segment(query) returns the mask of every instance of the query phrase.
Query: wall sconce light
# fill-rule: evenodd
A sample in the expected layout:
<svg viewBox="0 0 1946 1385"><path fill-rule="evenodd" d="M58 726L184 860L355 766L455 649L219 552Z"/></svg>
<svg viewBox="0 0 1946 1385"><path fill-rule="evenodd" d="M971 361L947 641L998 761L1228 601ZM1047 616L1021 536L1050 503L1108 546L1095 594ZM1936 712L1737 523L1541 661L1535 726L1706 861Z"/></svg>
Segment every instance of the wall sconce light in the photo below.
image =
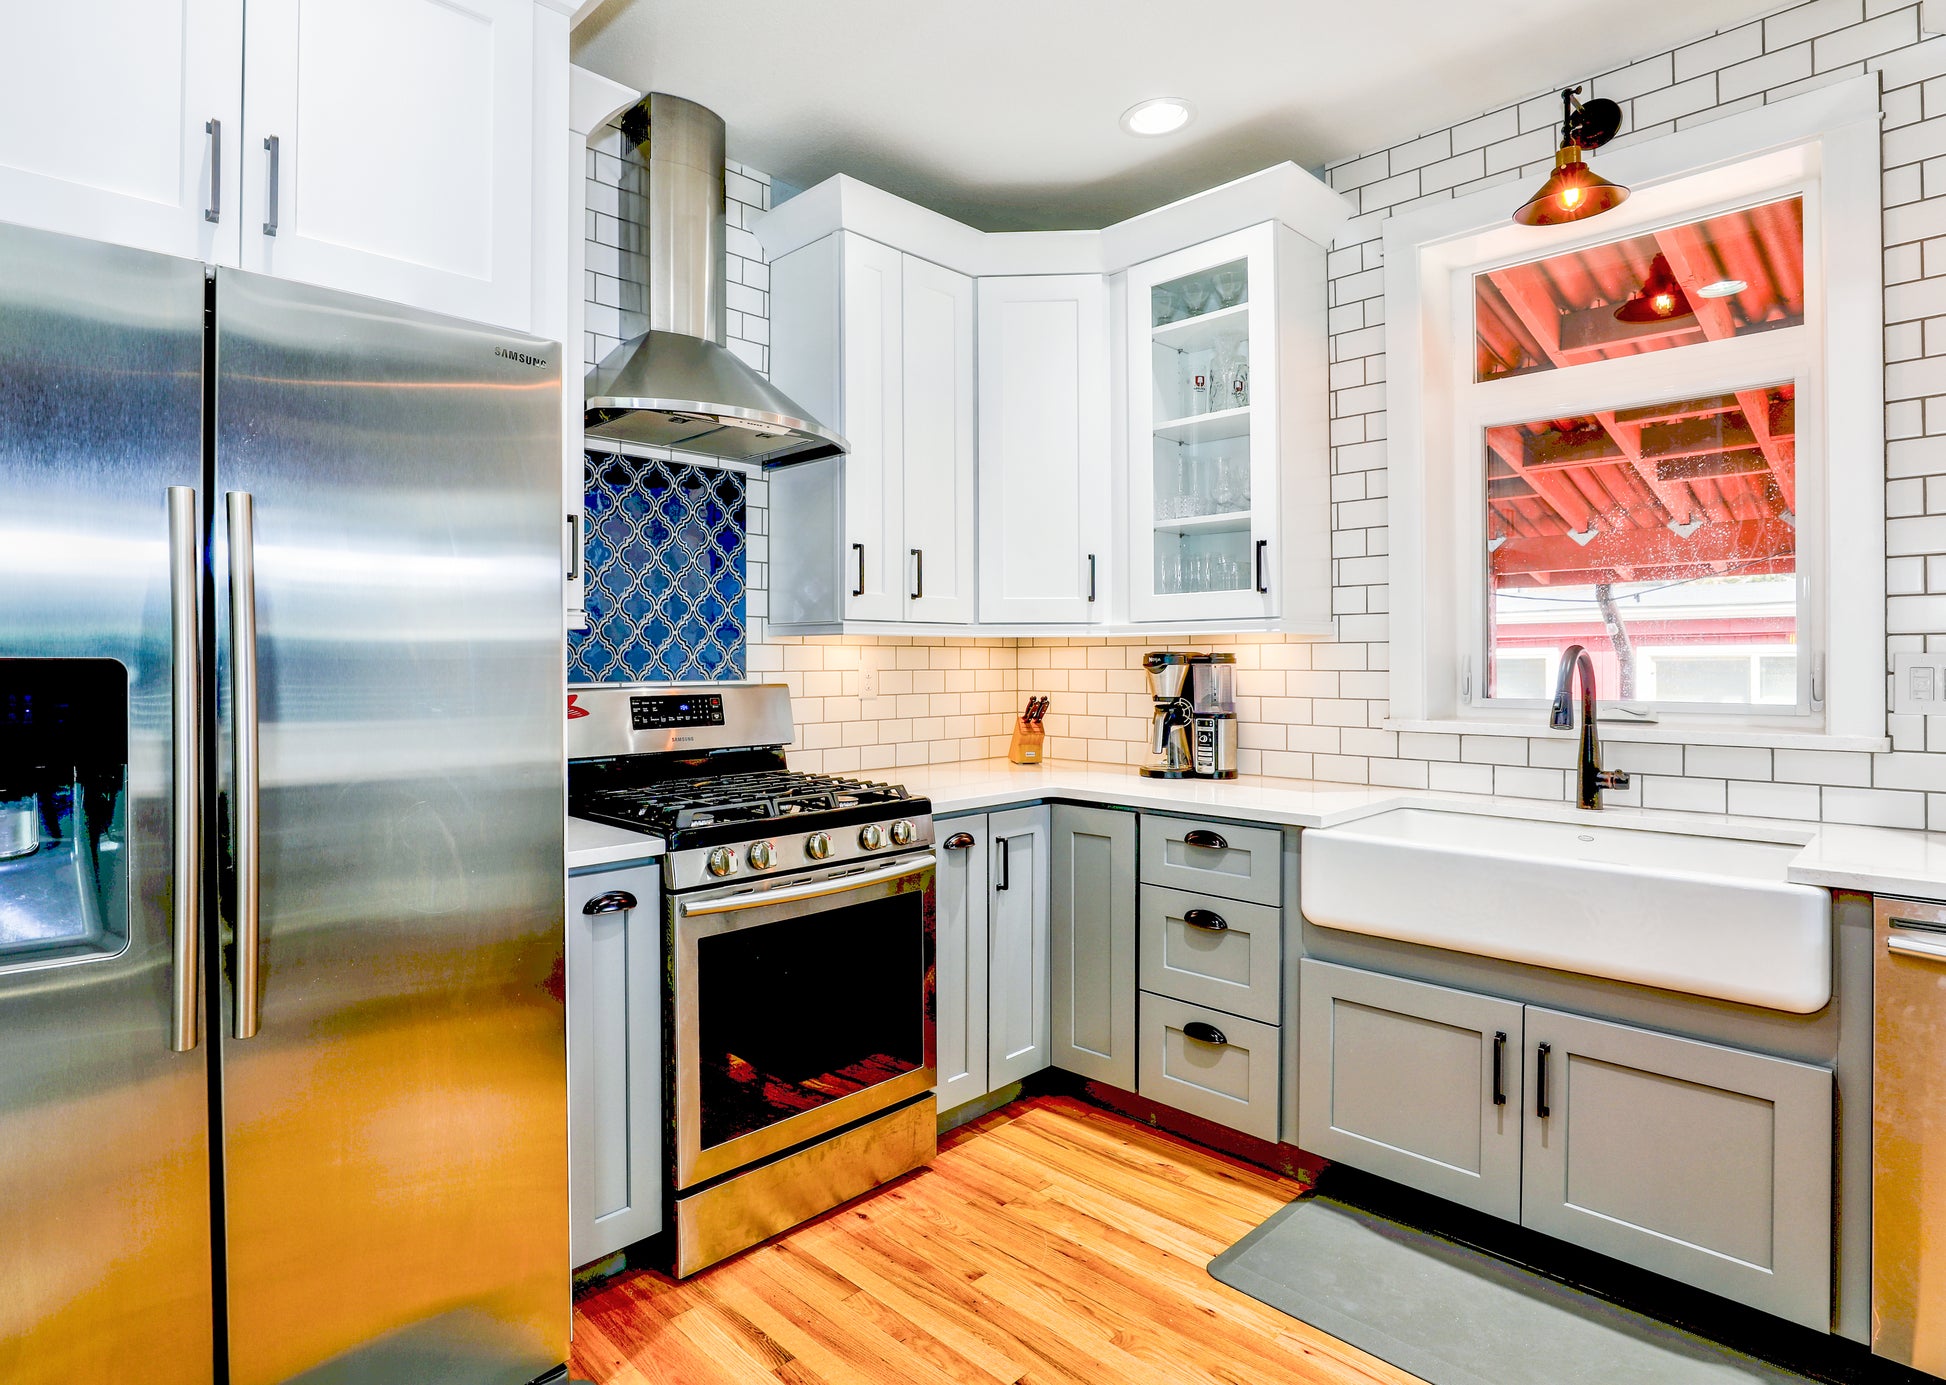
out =
<svg viewBox="0 0 1946 1385"><path fill-rule="evenodd" d="M1639 324L1676 320L1694 315L1694 309L1665 256L1659 252L1653 258L1650 269L1640 288L1614 311L1615 319L1626 323Z"/></svg>
<svg viewBox="0 0 1946 1385"><path fill-rule="evenodd" d="M1563 118L1556 166L1540 190L1514 213L1512 219L1519 224L1540 226L1562 224L1594 216L1618 206L1629 196L1628 189L1597 176L1586 166L1585 153L1606 144L1620 128L1623 113L1616 102L1602 98L1581 103L1579 86L1562 90Z"/></svg>

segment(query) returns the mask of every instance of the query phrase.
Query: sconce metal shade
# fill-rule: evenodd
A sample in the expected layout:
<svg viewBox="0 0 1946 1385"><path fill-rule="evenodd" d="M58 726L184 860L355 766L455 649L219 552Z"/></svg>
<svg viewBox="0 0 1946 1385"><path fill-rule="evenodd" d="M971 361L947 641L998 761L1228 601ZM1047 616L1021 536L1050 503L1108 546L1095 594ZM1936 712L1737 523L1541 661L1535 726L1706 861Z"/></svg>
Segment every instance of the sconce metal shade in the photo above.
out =
<svg viewBox="0 0 1946 1385"><path fill-rule="evenodd" d="M1585 161L1583 148L1571 142L1558 150L1555 168L1541 188L1513 214L1513 220L1524 225L1543 226L1570 223L1606 212L1627 199L1630 190L1594 174Z"/></svg>
<svg viewBox="0 0 1946 1385"><path fill-rule="evenodd" d="M1669 321L1694 316L1694 309L1665 256L1659 253L1653 259L1650 270L1639 290L1616 308L1614 315L1617 320L1627 323L1649 323Z"/></svg>

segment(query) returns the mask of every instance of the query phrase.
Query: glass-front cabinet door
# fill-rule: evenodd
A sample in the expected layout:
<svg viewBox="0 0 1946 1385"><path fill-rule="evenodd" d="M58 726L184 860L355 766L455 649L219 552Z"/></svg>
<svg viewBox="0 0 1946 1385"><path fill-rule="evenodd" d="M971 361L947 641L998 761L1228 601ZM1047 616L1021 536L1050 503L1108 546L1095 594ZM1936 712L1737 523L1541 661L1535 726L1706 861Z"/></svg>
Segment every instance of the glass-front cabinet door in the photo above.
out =
<svg viewBox="0 0 1946 1385"><path fill-rule="evenodd" d="M1131 617L1138 621L1266 618L1279 614L1278 456L1280 381L1276 226L1268 222L1134 267L1128 272L1131 424L1130 429Z"/></svg>

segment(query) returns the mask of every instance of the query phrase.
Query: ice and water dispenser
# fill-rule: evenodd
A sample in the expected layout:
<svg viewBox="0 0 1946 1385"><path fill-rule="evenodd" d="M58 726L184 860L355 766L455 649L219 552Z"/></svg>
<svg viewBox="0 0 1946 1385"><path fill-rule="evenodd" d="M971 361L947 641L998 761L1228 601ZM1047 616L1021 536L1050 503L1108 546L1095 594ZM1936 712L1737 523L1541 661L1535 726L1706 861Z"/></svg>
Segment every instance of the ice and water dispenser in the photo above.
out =
<svg viewBox="0 0 1946 1385"><path fill-rule="evenodd" d="M127 941L129 880L126 811L128 776L128 675L124 664L112 659L0 659L0 969L120 953Z"/></svg>

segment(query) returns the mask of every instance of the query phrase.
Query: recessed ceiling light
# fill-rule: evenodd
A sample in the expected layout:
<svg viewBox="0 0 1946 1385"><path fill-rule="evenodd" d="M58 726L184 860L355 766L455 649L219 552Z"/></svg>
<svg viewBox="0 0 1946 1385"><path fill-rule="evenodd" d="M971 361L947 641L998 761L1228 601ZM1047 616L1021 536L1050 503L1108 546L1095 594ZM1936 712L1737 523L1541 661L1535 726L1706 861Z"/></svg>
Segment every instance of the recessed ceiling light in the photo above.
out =
<svg viewBox="0 0 1946 1385"><path fill-rule="evenodd" d="M1748 286L1746 282L1738 279L1724 279L1699 287L1696 291L1700 296L1713 299L1732 296L1745 290Z"/></svg>
<svg viewBox="0 0 1946 1385"><path fill-rule="evenodd" d="M1160 97L1137 103L1122 114L1120 121L1122 127L1130 133L1140 136L1158 136L1172 133L1187 124L1193 113L1188 103L1178 98Z"/></svg>

